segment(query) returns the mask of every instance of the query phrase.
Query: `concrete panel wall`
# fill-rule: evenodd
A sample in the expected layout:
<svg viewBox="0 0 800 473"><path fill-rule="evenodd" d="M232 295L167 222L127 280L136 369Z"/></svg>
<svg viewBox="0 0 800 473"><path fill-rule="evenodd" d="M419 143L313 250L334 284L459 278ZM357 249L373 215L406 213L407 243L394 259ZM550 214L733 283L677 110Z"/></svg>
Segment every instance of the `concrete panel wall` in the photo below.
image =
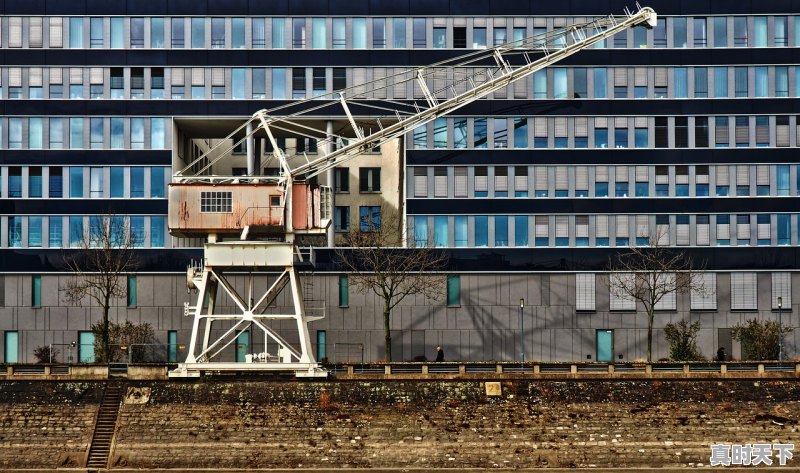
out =
<svg viewBox="0 0 800 473"><path fill-rule="evenodd" d="M596 278L596 312L575 312L575 274L533 274L461 274L461 305L447 307L443 296L435 302L411 295L393 310L391 322L395 362L422 356L433 359L435 345L443 345L448 360L480 361L487 360L518 360L520 356L520 332L519 299L525 299L523 314L525 359L546 361L586 361L596 359L596 330L614 330L614 360L630 361L646 357L647 321L641 306L637 312L609 312L609 294L601 275ZM4 277L5 306L0 308L0 331L19 331L19 361L34 362L33 351L38 345L67 344L78 340L78 332L87 330L102 317L102 311L87 300L81 307L65 305L63 291L68 275L42 275L42 307L31 307L31 274L11 274ZM365 361L383 359L384 340L381 299L371 293L360 293L351 284L348 307L338 307L339 277L332 275L313 275L308 283L307 305L311 313L325 313L325 319L310 324L312 343L316 344L317 331L326 331L327 356L330 360L349 361L361 358L361 345ZM198 295L186 293L184 274L142 274L137 276L138 295L135 307L127 307L125 299L115 300L109 318L116 322L151 323L160 343L167 343L168 331L177 330L178 344L188 345L193 319L183 316L183 303L195 304ZM771 273L758 273L758 311L730 311L730 275L718 272L717 281L718 308L714 311L691 311L689 294L678 294L677 311L656 312L654 324L654 359L667 357L669 349L664 337L663 327L682 318L702 322L697 344L706 357L713 357L719 345L719 330L753 318L778 320L778 312L771 309ZM791 307L785 307L781 314L784 326L800 327L800 274L793 274L793 295ZM786 357L795 357L800 332L785 337ZM266 290L276 276L259 275L254 280L255 293ZM220 292L217 313L235 313L231 299ZM298 342L291 323L277 323L289 342ZM292 306L288 293L278 296L273 310L285 310ZM243 275L233 275L229 280L245 295L248 278ZM254 331L251 336L251 351L263 351L262 336ZM5 361L5 336L0 336L0 361ZM233 360L235 350L232 346L222 356L222 360ZM740 357L740 347L734 342L732 357ZM215 333L225 331L229 325L220 323Z"/></svg>

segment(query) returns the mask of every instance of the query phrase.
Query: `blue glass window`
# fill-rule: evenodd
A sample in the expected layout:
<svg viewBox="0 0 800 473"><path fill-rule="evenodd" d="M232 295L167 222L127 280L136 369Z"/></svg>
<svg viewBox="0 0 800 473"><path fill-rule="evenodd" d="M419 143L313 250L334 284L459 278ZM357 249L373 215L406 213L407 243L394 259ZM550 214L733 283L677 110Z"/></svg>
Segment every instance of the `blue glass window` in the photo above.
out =
<svg viewBox="0 0 800 473"><path fill-rule="evenodd" d="M628 128L614 128L615 142L615 148L628 148Z"/></svg>
<svg viewBox="0 0 800 473"><path fill-rule="evenodd" d="M191 18L191 48L205 48L205 18Z"/></svg>
<svg viewBox="0 0 800 473"><path fill-rule="evenodd" d="M71 17L69 23L70 30L69 35L69 48L83 48L83 17Z"/></svg>
<svg viewBox="0 0 800 473"><path fill-rule="evenodd" d="M312 49L326 49L326 18L312 18Z"/></svg>
<svg viewBox="0 0 800 473"><path fill-rule="evenodd" d="M595 148L599 148L603 149L608 148L608 128L595 128L594 130Z"/></svg>
<svg viewBox="0 0 800 473"><path fill-rule="evenodd" d="M285 42L286 33L285 28L285 18L272 18L272 47L275 49L282 49L286 47Z"/></svg>
<svg viewBox="0 0 800 473"><path fill-rule="evenodd" d="M608 182L596 182L595 185L595 197L608 197Z"/></svg>
<svg viewBox="0 0 800 473"><path fill-rule="evenodd" d="M70 149L78 149L83 148L83 118L70 118Z"/></svg>
<svg viewBox="0 0 800 473"><path fill-rule="evenodd" d="M488 148L487 122L486 118L475 118L473 127L474 129L474 141L473 148Z"/></svg>
<svg viewBox="0 0 800 473"><path fill-rule="evenodd" d="M49 247L58 248L62 246L62 238L63 226L62 217L49 217L49 221L48 226L49 230Z"/></svg>
<svg viewBox="0 0 800 473"><path fill-rule="evenodd" d="M448 243L448 216L434 216L434 245L437 247L446 247Z"/></svg>
<svg viewBox="0 0 800 473"><path fill-rule="evenodd" d="M629 187L628 182L619 182L615 183L615 196L618 197L628 197L629 191Z"/></svg>
<svg viewBox="0 0 800 473"><path fill-rule="evenodd" d="M635 148L647 148L649 144L648 132L648 128L635 128L634 131Z"/></svg>
<svg viewBox="0 0 800 473"><path fill-rule="evenodd" d="M433 123L434 145L435 149L447 148L447 118L436 118Z"/></svg>
<svg viewBox="0 0 800 473"><path fill-rule="evenodd" d="M528 229L528 216L514 216L515 234L515 246L519 247L523 247L528 246L528 240L529 236Z"/></svg>
<svg viewBox="0 0 800 473"><path fill-rule="evenodd" d="M286 68L272 68L272 99L285 99L287 94L286 93Z"/></svg>
<svg viewBox="0 0 800 473"><path fill-rule="evenodd" d="M534 73L534 99L547 99L547 75L546 70L541 70Z"/></svg>
<svg viewBox="0 0 800 473"><path fill-rule="evenodd" d="M728 97L728 67L714 67L714 97L719 98L723 98Z"/></svg>
<svg viewBox="0 0 800 473"><path fill-rule="evenodd" d="M636 197L648 197L649 193L649 183L645 182L636 182L635 185L635 193Z"/></svg>
<svg viewBox="0 0 800 473"><path fill-rule="evenodd" d="M568 98L567 89L568 91L567 82L567 69L562 67L553 69L554 89L554 98L559 99L563 99Z"/></svg>
<svg viewBox="0 0 800 473"><path fill-rule="evenodd" d="M353 40L353 49L366 49L366 18L353 18L352 22Z"/></svg>
<svg viewBox="0 0 800 473"><path fill-rule="evenodd" d="M790 214L777 214L777 241L778 245L789 245L791 241L791 235Z"/></svg>
<svg viewBox="0 0 800 473"><path fill-rule="evenodd" d="M778 196L788 196L790 192L790 173L788 165L777 165L776 168L776 188Z"/></svg>
<svg viewBox="0 0 800 473"><path fill-rule="evenodd" d="M593 68L594 82L594 98L607 98L607 72L606 68Z"/></svg>
<svg viewBox="0 0 800 473"><path fill-rule="evenodd" d="M475 247L483 247L488 246L488 216L474 216Z"/></svg>
<svg viewBox="0 0 800 473"><path fill-rule="evenodd" d="M84 169L81 167L69 167L70 198L82 198L84 194L83 184L84 178Z"/></svg>
<svg viewBox="0 0 800 473"><path fill-rule="evenodd" d="M393 48L406 48L406 18L392 18L393 32Z"/></svg>
<svg viewBox="0 0 800 473"><path fill-rule="evenodd" d="M150 247L164 247L165 239L165 216L151 216L150 221Z"/></svg>
<svg viewBox="0 0 800 473"><path fill-rule="evenodd" d="M83 217L79 216L69 216L69 237L70 247L81 247L83 240L83 232L84 228L83 223Z"/></svg>
<svg viewBox="0 0 800 473"><path fill-rule="evenodd" d="M464 247L468 245L468 217L464 216L455 216L455 247Z"/></svg>
<svg viewBox="0 0 800 473"><path fill-rule="evenodd" d="M232 76L231 99L245 99L245 68L232 68Z"/></svg>
<svg viewBox="0 0 800 473"><path fill-rule="evenodd" d="M110 20L110 48L120 49L125 47L124 42L124 19L121 17L112 17Z"/></svg>
<svg viewBox="0 0 800 473"><path fill-rule="evenodd" d="M13 248L22 247L22 217L16 216L8 216L8 245Z"/></svg>
<svg viewBox="0 0 800 473"><path fill-rule="evenodd" d="M755 82L755 97L769 97L768 76L768 67L763 67L759 66L754 68Z"/></svg>
<svg viewBox="0 0 800 473"><path fill-rule="evenodd" d="M674 75L674 83L675 87L674 90L675 98L688 98L688 89L687 68L683 67L677 67L673 69Z"/></svg>
<svg viewBox="0 0 800 473"><path fill-rule="evenodd" d="M123 198L125 195L124 167L110 167L110 198Z"/></svg>
<svg viewBox="0 0 800 473"><path fill-rule="evenodd" d="M42 217L38 216L29 216L28 219L28 247L42 247Z"/></svg>
<svg viewBox="0 0 800 473"><path fill-rule="evenodd" d="M380 206L359 206L359 227L360 231L365 232L379 231L381 224L381 210Z"/></svg>
<svg viewBox="0 0 800 473"><path fill-rule="evenodd" d="M145 228L144 217L140 216L129 216L130 226L130 235L132 246L137 247L143 247L145 243Z"/></svg>
<svg viewBox="0 0 800 473"><path fill-rule="evenodd" d="M495 247L501 247L508 246L508 216L494 216L495 232Z"/></svg>
<svg viewBox="0 0 800 473"><path fill-rule="evenodd" d="M144 198L144 167L130 167L130 198Z"/></svg>
<svg viewBox="0 0 800 473"><path fill-rule="evenodd" d="M165 168L161 167L151 167L151 198L165 198Z"/></svg>
<svg viewBox="0 0 800 473"><path fill-rule="evenodd" d="M454 148L462 149L467 147L467 138L468 134L467 129L467 118L454 118Z"/></svg>

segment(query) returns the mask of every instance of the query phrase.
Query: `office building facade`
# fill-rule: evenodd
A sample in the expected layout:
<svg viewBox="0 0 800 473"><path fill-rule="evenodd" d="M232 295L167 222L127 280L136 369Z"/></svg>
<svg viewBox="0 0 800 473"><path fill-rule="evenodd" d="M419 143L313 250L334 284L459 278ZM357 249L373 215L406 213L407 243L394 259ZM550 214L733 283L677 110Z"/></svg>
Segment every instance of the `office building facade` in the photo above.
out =
<svg viewBox="0 0 800 473"><path fill-rule="evenodd" d="M800 93L800 3L796 1L697 4L689 1L658 1L651 5L660 15L655 29L634 28L409 133L404 138L336 170L333 179L335 232L344 232L391 211L403 216L407 245L436 245L450 254L445 295L437 302L410 297L395 309L392 322L395 359L432 356L435 345L445 345L448 358L468 360L520 359L522 329L525 359L627 361L645 356L647 321L640 306L608 292L605 273L610 256L630 246L669 245L703 263L706 292L673 295L660 301L655 318L655 358L668 356L663 325L682 319L701 320L699 349L710 358L721 345L738 357L741 348L729 338L731 326L749 319L780 319L782 324L798 326L794 293L800 232L800 168L796 156L800 130L797 112ZM97 307L65 305L63 252L76 246L104 215L123 216L139 247L140 265L127 279L127 297L116 300L111 319L150 323L174 361L190 335L192 321L184 316L186 265L202 256L201 241L171 238L166 225L167 187L173 172L208 148L256 110L389 77L407 69L624 11L625 3L448 2L102 2L5 1L0 20L0 198L1 338L3 362L31 361L38 345L76 346L75 360L92 361L90 326L101 317ZM331 250L319 249L320 265L309 278L309 302L324 307L326 318L311 325L320 358L379 360L384 347L380 300L360 293L337 268ZM375 90L372 99L411 102L423 96L412 84ZM316 153L316 142L288 137L281 144L309 154ZM261 173L275 172L267 143L260 143ZM230 173L247 172L241 148L232 150ZM260 349L243 337L231 358ZM786 336L786 351L794 357L795 335ZM550 48L564 47L569 38L555 38Z"/></svg>

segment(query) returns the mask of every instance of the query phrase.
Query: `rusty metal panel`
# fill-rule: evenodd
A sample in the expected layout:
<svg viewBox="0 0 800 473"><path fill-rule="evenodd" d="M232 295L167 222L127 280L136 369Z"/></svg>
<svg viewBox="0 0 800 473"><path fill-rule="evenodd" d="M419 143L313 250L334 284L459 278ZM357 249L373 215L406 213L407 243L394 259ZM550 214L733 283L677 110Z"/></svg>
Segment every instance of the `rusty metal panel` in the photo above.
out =
<svg viewBox="0 0 800 473"><path fill-rule="evenodd" d="M170 232L176 235L202 235L211 233L224 234L237 234L246 226L283 226L283 208L279 206L271 206L270 196L282 197L278 184L238 184L226 185L184 184L172 183L169 187L169 212L168 216ZM201 210L201 197L204 192L223 193L230 204L214 208L207 207Z"/></svg>

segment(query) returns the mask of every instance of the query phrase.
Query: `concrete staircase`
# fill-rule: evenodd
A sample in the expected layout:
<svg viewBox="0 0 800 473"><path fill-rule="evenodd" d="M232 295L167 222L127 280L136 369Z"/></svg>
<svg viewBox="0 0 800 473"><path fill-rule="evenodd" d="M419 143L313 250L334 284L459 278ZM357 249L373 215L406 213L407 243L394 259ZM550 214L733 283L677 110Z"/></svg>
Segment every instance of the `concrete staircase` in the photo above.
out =
<svg viewBox="0 0 800 473"><path fill-rule="evenodd" d="M93 435L89 450L87 464L87 468L106 468L108 463L112 443L115 431L116 424L122 397L125 391L125 385L118 383L108 383L106 386L100 408L97 416Z"/></svg>

